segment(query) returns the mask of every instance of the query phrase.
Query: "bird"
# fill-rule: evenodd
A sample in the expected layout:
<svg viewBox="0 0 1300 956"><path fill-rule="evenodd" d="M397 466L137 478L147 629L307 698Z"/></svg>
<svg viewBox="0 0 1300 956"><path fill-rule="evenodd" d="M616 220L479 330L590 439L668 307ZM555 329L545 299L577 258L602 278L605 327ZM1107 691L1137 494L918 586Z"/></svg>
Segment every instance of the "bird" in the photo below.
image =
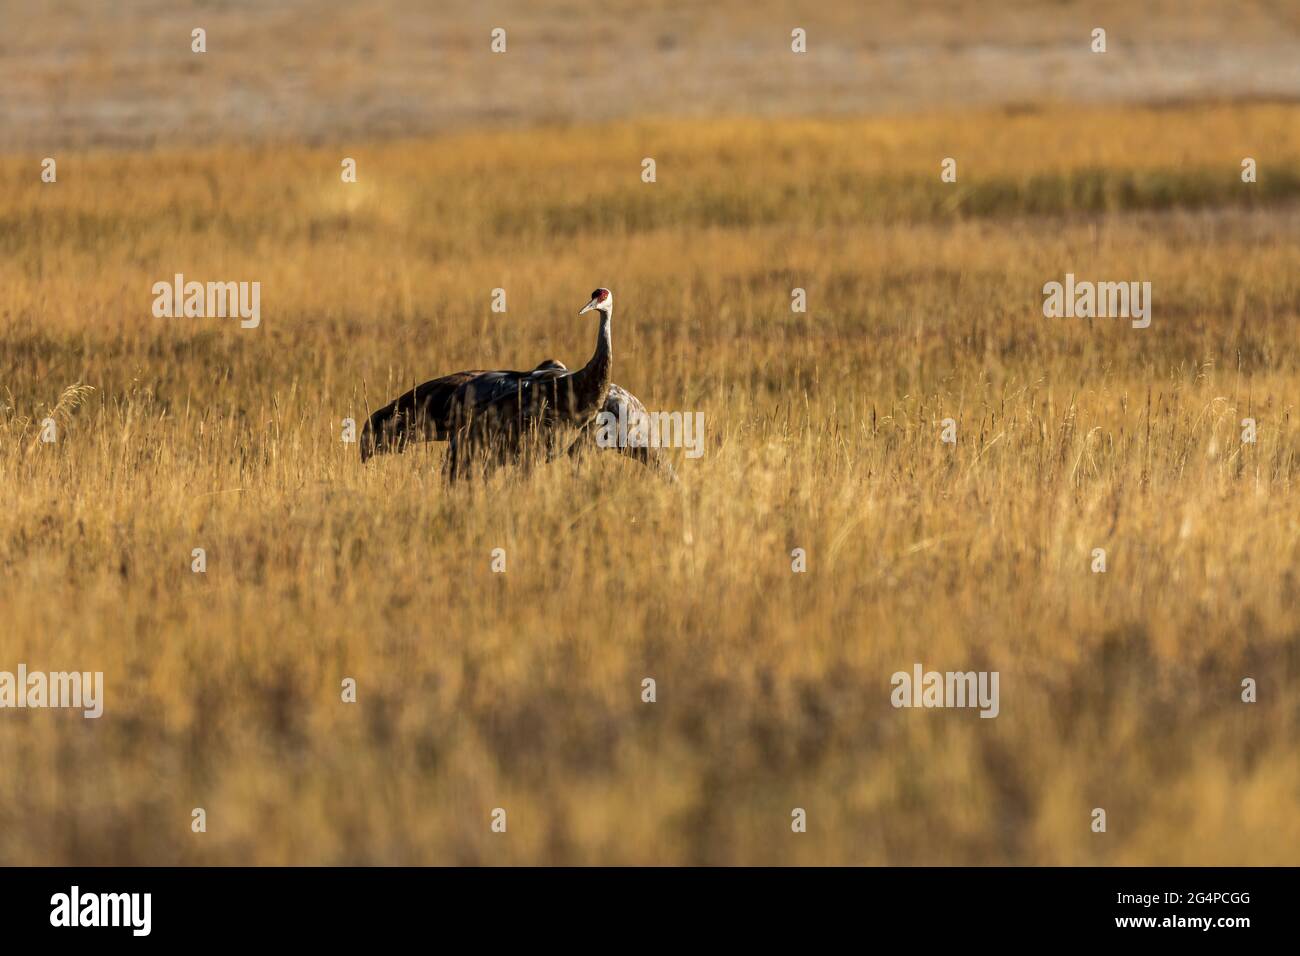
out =
<svg viewBox="0 0 1300 956"><path fill-rule="evenodd" d="M571 373L562 362L549 358L530 370L466 370L439 377L412 388L370 415L360 437L360 455L363 463L377 454L402 453L411 442L451 441L454 455L448 457L452 475L463 466L465 443L487 439L490 421L499 421L513 402L512 417L519 418L525 402L549 405L552 429L557 422L578 426L579 433L566 452L576 458L595 441L595 416L603 411L622 421L635 422L647 414L644 405L626 389L608 381L613 352L609 326L612 315L612 292L598 287L579 315L595 309L602 313L595 354L583 369ZM618 451L651 467L675 481L675 473L660 449L629 443L615 445ZM476 418L480 419L476 436L455 437ZM601 378L606 382L604 400L593 409L591 398L598 394ZM548 416L540 413L538 425ZM554 447L547 457L555 457Z"/></svg>
<svg viewBox="0 0 1300 956"><path fill-rule="evenodd" d="M478 382L483 394L507 394L517 388L519 381L535 373L563 365L549 358L534 369L526 371L501 370L493 371L478 369L460 371L428 381L409 390L371 414L363 428L359 444L361 459L364 463L376 454L402 453L411 442L446 441L450 437L452 416L452 400L462 386L469 382Z"/></svg>
<svg viewBox="0 0 1300 956"><path fill-rule="evenodd" d="M513 389L484 388L477 379L462 383L450 399L452 418L448 471L453 480L466 476L472 459L486 468L526 458L529 450L547 449L547 458L554 457L557 434L566 427L583 428L603 409L609 389L613 357L611 331L613 295L606 287L593 290L590 300L577 315L581 316L594 308L600 315L595 352L583 368L571 371L553 360L513 383Z"/></svg>
<svg viewBox="0 0 1300 956"><path fill-rule="evenodd" d="M635 437L628 441L626 435L620 435L620 442L608 446L659 473L670 482L675 483L679 480L668 458L659 447L651 445L645 433L649 420L649 414L641 401L621 386L611 382L601 414L610 416L610 421L627 423L627 434ZM597 433L598 416L582 427L566 453L571 457L577 457L594 443L599 444Z"/></svg>

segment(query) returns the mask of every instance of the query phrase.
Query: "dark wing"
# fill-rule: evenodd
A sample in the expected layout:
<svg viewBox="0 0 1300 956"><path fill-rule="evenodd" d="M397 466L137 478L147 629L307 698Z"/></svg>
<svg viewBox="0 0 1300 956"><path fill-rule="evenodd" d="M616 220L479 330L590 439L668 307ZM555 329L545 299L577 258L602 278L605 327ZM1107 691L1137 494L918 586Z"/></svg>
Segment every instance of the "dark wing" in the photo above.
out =
<svg viewBox="0 0 1300 956"><path fill-rule="evenodd" d="M489 374L465 382L450 398L450 431L463 431L471 441L493 440L515 444L529 429L554 425L557 392L566 386L572 375L560 362L549 360L520 378L499 378Z"/></svg>
<svg viewBox="0 0 1300 956"><path fill-rule="evenodd" d="M602 412L612 416L615 423L626 422L628 440L609 447L659 472L671 481L676 482L677 478L674 468L661 448L650 447L645 432L649 422L647 409L641 401L621 386L611 383ZM594 419L581 429L581 433L568 449L569 455L574 456L593 445L597 445L598 421Z"/></svg>
<svg viewBox="0 0 1300 956"><path fill-rule="evenodd" d="M454 373L419 385L373 413L363 428L360 452L363 463L375 454L404 451L407 444L413 441L447 440L450 435L458 398L463 397L463 388L473 382L478 401L488 401L516 392L519 383L534 375L564 370L563 364L549 358L531 371L496 371L470 370Z"/></svg>
<svg viewBox="0 0 1300 956"><path fill-rule="evenodd" d="M557 362L553 367L541 368L512 383L513 387L503 390L490 381L486 389L480 380L467 381L452 398L449 456L446 463L452 481L471 475L475 467L488 467L518 461L527 449L529 436L544 437L548 444L554 444L558 390L568 388L573 374Z"/></svg>

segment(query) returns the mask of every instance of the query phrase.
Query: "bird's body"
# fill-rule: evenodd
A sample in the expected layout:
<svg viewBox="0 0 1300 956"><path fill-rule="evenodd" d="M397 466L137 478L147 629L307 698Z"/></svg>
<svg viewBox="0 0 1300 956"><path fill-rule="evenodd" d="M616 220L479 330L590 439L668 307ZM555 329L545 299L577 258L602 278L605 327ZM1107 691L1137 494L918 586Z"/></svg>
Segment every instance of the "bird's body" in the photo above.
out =
<svg viewBox="0 0 1300 956"><path fill-rule="evenodd" d="M607 289L597 289L583 312L596 308L601 315L595 352L583 368L571 371L562 363L550 358L529 371L465 370L435 379L413 388L372 414L364 427L360 441L362 460L391 451L402 452L410 441L449 440L448 472L454 478L466 476L474 460L486 467L526 459L531 449L552 458L558 454L561 436L576 429L580 433L567 450L573 456L590 445L597 414L605 410L618 417L621 407L626 421L646 412L637 398L610 381L612 365L612 296ZM619 447L622 452L646 464L659 466L671 476L672 469L655 448Z"/></svg>
<svg viewBox="0 0 1300 956"><path fill-rule="evenodd" d="M360 444L362 461L366 461L374 455L391 452L402 453L410 442L444 441L450 438L453 419L453 403L465 385L476 382L475 393L483 400L490 400L516 391L519 382L534 374L562 364L548 359L532 371L509 371L465 370L437 378L416 386L373 413L363 428Z"/></svg>
<svg viewBox="0 0 1300 956"><path fill-rule="evenodd" d="M649 419L649 413L642 402L621 386L611 383L608 390L602 412L612 417L611 421L628 423L628 433L635 435L639 432L644 439L645 424ZM648 441L634 439L610 446L625 455L657 471L671 481L677 481L675 470L660 448L651 446ZM583 426L568 450L569 456L576 456L596 443L597 419L593 419Z"/></svg>

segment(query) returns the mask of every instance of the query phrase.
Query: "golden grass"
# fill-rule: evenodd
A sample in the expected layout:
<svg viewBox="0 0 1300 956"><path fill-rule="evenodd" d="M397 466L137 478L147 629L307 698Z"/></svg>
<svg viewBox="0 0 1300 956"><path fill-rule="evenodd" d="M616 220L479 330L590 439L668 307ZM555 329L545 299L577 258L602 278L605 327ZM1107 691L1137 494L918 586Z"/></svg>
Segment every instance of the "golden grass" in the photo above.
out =
<svg viewBox="0 0 1300 956"><path fill-rule="evenodd" d="M1160 110L1036 112L909 120L667 123L470 135L344 150L289 148L63 156L57 185L42 185L30 160L0 160L0 604L1 668L104 670L106 713L98 722L62 711L0 711L0 863L1300 863L1298 545L1300 243L1300 108L1261 105ZM440 445L362 466L339 428L410 384L457 368L585 361L595 323L573 315L600 283L615 290L615 378L654 408L704 410L708 449L674 488L611 455L450 489L439 479ZM934 669L1000 671L1002 715L891 709L889 676L919 661ZM262 281L263 326L242 332L232 320L152 318L150 286L179 272L193 279ZM1153 282L1153 324L1042 318L1042 284L1069 271L1083 278ZM62 404L57 445L34 442L39 424L76 382L94 389ZM941 157L959 159L959 185L938 183ZM361 182L339 183L341 156L359 159ZM1260 160L1260 183L1239 183L1243 155ZM489 833L491 808L508 809L509 833ZM944 417L960 423L955 448L937 440ZM489 312L492 288L508 289L509 314ZM657 158L659 183L639 181L641 157ZM809 314L790 313L793 287L808 289ZM1238 701L1245 676L1260 682L1257 705ZM790 833L791 808L808 809L808 833ZM207 809L208 833L190 833L190 808ZM1238 440L1245 416L1259 420L1258 444ZM340 702L340 680L357 678L359 703ZM790 573L792 548L807 549L809 573ZM193 547L207 549L208 573L190 573ZM1108 550L1108 573L1089 572L1094 547ZM1088 830L1096 806L1110 815L1106 835ZM644 676L658 680L658 702L640 702ZM507 573L489 571L495 547L507 549Z"/></svg>

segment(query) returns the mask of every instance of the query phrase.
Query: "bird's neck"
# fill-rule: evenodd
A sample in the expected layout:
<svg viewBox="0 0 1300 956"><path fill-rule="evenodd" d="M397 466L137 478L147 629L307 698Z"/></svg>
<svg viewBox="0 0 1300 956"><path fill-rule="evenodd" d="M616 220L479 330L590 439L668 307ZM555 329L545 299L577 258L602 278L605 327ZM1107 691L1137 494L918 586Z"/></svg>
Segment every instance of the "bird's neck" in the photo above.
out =
<svg viewBox="0 0 1300 956"><path fill-rule="evenodd" d="M603 406L611 379L612 359L611 318L612 310L600 310L601 317L594 354L584 367L574 374L574 391L575 417L584 421L592 416Z"/></svg>

